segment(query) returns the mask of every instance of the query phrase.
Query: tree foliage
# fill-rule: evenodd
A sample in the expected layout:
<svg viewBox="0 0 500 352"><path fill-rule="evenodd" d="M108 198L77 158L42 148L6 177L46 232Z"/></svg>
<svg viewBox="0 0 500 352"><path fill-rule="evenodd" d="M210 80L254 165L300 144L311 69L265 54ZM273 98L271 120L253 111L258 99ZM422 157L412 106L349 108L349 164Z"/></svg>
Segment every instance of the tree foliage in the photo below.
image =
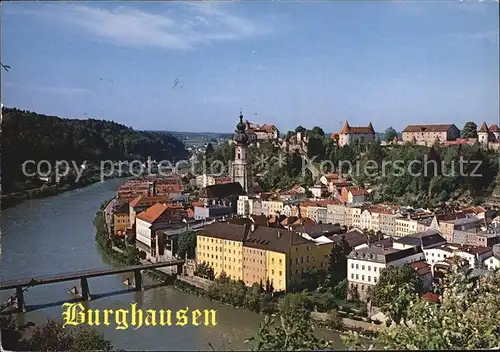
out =
<svg viewBox="0 0 500 352"><path fill-rule="evenodd" d="M385 130L384 136L384 140L388 142L389 142L393 141L396 136L397 138L397 133L395 129L391 126Z"/></svg>
<svg viewBox="0 0 500 352"><path fill-rule="evenodd" d="M178 244L178 248L177 255L181 258L185 258L186 254L188 259L194 259L195 257L197 239L196 231L187 231L179 234Z"/></svg>
<svg viewBox="0 0 500 352"><path fill-rule="evenodd" d="M343 235L340 241L333 243L328 262L328 272L330 284L331 287L335 287L341 281L347 278L347 255L353 250Z"/></svg>
<svg viewBox="0 0 500 352"><path fill-rule="evenodd" d="M500 271L495 271L493 275L476 278L468 278L465 273L454 267L454 271L444 278L440 286L442 293L439 303L430 302L416 296L412 296L407 315L407 324L394 324L381 330L374 343L387 349L401 350L405 349L414 350L457 350L500 349L500 327L498 323L500 319ZM355 334L351 334L342 340L353 349L368 349Z"/></svg>
<svg viewBox="0 0 500 352"><path fill-rule="evenodd" d="M477 138L477 126L474 122L470 121L468 122L466 122L462 131L461 132L461 137L464 138Z"/></svg>
<svg viewBox="0 0 500 352"><path fill-rule="evenodd" d="M98 350L103 351L109 351L113 350L113 346L108 340L104 339L103 335L94 329L86 328L63 327L62 323L50 320L42 325L34 327L27 338L22 338L22 330L15 326L11 316L5 316L0 319L2 334L2 347L9 350L53 351L84 351L89 350L94 351Z"/></svg>
<svg viewBox="0 0 500 352"><path fill-rule="evenodd" d="M210 280L214 280L215 278L214 270L213 269L207 262L203 261L203 262L196 265L196 269L195 270L194 275Z"/></svg>
<svg viewBox="0 0 500 352"><path fill-rule="evenodd" d="M380 274L379 279L374 287L372 296L374 305L380 308L382 312L394 322L398 323L405 318L405 314L410 303L414 295L422 294L422 282L417 272L408 265L398 266L399 267L391 266L382 270Z"/></svg>
<svg viewBox="0 0 500 352"><path fill-rule="evenodd" d="M255 336L246 341L254 343L253 351L288 351L323 350L329 347L329 342L319 339L315 335L313 325L308 308L310 302L305 294L288 294L284 299L280 305L277 318L273 318L266 316L265 321L262 323L258 332Z"/></svg>
<svg viewBox="0 0 500 352"><path fill-rule="evenodd" d="M129 160L145 160L149 157L156 160L167 160L172 161L185 158L188 154L181 141L167 133L138 131L112 121L92 119L69 119L43 115L28 111L8 108L3 108L2 139L3 154L2 159L2 184L4 192L14 192L19 188L16 183L24 183L26 179L22 171L22 164L27 160L41 161L46 160L53 163L57 160L75 161L79 167L84 161L99 165L101 161L108 160L118 161Z"/></svg>

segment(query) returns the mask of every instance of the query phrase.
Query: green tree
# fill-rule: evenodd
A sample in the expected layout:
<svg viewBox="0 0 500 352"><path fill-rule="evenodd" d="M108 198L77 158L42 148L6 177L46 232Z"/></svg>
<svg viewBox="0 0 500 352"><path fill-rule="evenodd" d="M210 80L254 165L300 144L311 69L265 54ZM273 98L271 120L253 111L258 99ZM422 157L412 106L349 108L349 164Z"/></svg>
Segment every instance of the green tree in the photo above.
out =
<svg viewBox="0 0 500 352"><path fill-rule="evenodd" d="M342 328L343 324L342 323L342 318L336 309L334 309L329 312L327 323L327 324L329 328L337 330Z"/></svg>
<svg viewBox="0 0 500 352"><path fill-rule="evenodd" d="M336 285L347 277L347 256L352 250L344 235L339 242L334 242L329 256L328 265L328 271L330 286L335 287Z"/></svg>
<svg viewBox="0 0 500 352"><path fill-rule="evenodd" d="M310 132L311 135L314 136L324 137L325 135L324 130L321 128L317 126L315 126Z"/></svg>
<svg viewBox="0 0 500 352"><path fill-rule="evenodd" d="M207 147L206 148L205 155L207 155L207 157L213 154L214 153L214 149L212 143L208 143Z"/></svg>
<svg viewBox="0 0 500 352"><path fill-rule="evenodd" d="M474 122L470 121L465 123L464 127L461 132L461 138L477 138L477 126Z"/></svg>
<svg viewBox="0 0 500 352"><path fill-rule="evenodd" d="M381 311L393 321L398 324L405 318L405 314L414 296L422 293L422 282L416 271L412 269L409 265L397 266L390 266L382 270L380 274L379 279L373 289L372 294L373 302L375 306L379 307Z"/></svg>
<svg viewBox="0 0 500 352"><path fill-rule="evenodd" d="M463 272L454 267L452 272L444 278L438 289L442 292L439 303L429 302L422 298L414 296L408 309L408 325L397 324L381 329L374 343L387 349L424 350L476 350L489 349L498 350L500 346L500 330L498 324L500 320L500 271L495 271L493 275L476 278L470 278ZM351 333L343 337L344 344L354 349L369 349L361 341L359 335Z"/></svg>
<svg viewBox="0 0 500 352"><path fill-rule="evenodd" d="M178 249L177 254L179 258L185 258L186 254L188 259L195 259L197 236L196 232L192 231L186 231L179 235L178 245Z"/></svg>
<svg viewBox="0 0 500 352"><path fill-rule="evenodd" d="M313 323L308 310L308 300L306 295L302 294L291 294L286 296L280 306L278 315L276 319L266 316L265 321L262 323L258 332L255 336L247 340L247 342L254 342L253 351L267 351L271 350L278 351L286 351L325 350L329 345L329 343L316 337L314 331Z"/></svg>
<svg viewBox="0 0 500 352"><path fill-rule="evenodd" d="M20 330L12 324L12 320L9 318L2 317L2 343L3 347L8 349L40 351L74 351L93 350L110 351L114 348L109 341L105 340L102 334L93 329L85 328L65 328L62 323L49 320L42 325L34 327L32 331L27 338L22 339ZM8 333L7 337L4 333Z"/></svg>
<svg viewBox="0 0 500 352"><path fill-rule="evenodd" d="M295 131L296 133L300 132L302 133L306 131L306 130L303 126L299 125L299 126L295 128Z"/></svg>
<svg viewBox="0 0 500 352"><path fill-rule="evenodd" d="M385 130L384 136L384 140L388 142L389 142L393 141L396 136L397 138L397 133L395 129L391 126Z"/></svg>

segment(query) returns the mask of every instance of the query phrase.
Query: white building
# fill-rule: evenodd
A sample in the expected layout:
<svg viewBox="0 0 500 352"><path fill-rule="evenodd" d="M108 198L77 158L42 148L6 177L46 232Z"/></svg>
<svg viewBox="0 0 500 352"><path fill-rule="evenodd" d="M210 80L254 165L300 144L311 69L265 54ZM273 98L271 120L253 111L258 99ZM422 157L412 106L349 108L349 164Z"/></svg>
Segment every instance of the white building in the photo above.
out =
<svg viewBox="0 0 500 352"><path fill-rule="evenodd" d="M381 271L389 266L400 266L423 260L424 254L419 246L405 249L401 249L393 248L391 242L387 240L383 240L371 245L364 245L356 247L348 256L348 263L347 276L349 288L357 291L361 299L366 298L369 288L373 287L377 282Z"/></svg>
<svg viewBox="0 0 500 352"><path fill-rule="evenodd" d="M483 260L483 266L490 270L495 270L500 269L500 256L497 256L495 255Z"/></svg>
<svg viewBox="0 0 500 352"><path fill-rule="evenodd" d="M171 227L173 223L181 223L183 219L187 219L187 213L182 207L176 206L168 206L161 203L157 203L144 211L136 215L136 240L152 249L156 249L156 241L155 234L157 230L165 229Z"/></svg>
<svg viewBox="0 0 500 352"><path fill-rule="evenodd" d="M237 202L237 214L240 215L247 216L252 214L253 212L253 199L252 199L247 196L239 196L239 198Z"/></svg>
<svg viewBox="0 0 500 352"><path fill-rule="evenodd" d="M375 141L376 137L374 129L371 123L371 121L367 127L351 127L346 119L344 126L338 134L339 137L338 144L341 147L345 145L361 145L366 144L370 142Z"/></svg>

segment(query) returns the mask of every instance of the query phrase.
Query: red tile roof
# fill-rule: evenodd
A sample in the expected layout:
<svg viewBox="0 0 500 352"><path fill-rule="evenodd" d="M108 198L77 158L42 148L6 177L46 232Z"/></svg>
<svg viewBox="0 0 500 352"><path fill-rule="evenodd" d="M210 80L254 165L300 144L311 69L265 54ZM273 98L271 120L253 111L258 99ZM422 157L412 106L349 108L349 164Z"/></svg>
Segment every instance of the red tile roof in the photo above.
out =
<svg viewBox="0 0 500 352"><path fill-rule="evenodd" d="M175 210L178 212L183 212L184 217L188 213L180 206L167 205L160 203L156 203L144 211L135 216L139 219L152 223L158 220L159 218L170 210Z"/></svg>
<svg viewBox="0 0 500 352"><path fill-rule="evenodd" d="M351 127L348 122L347 120L346 120L342 129L339 133L342 134L375 134L375 132L371 123L371 121L367 127Z"/></svg>
<svg viewBox="0 0 500 352"><path fill-rule="evenodd" d="M488 131L489 129L489 132L500 132L500 128L497 126L499 125L493 124L489 127Z"/></svg>

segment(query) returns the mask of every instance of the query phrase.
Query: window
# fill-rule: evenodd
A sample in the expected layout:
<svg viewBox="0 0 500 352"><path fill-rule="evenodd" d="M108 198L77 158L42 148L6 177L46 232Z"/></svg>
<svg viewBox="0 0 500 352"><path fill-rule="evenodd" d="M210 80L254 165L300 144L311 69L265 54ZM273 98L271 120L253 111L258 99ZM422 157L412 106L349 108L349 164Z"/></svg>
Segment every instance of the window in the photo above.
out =
<svg viewBox="0 0 500 352"><path fill-rule="evenodd" d="M351 274L351 279L354 279L354 274Z"/></svg>
<svg viewBox="0 0 500 352"><path fill-rule="evenodd" d="M282 263L282 259L279 259L279 263L281 266Z"/></svg>
<svg viewBox="0 0 500 352"><path fill-rule="evenodd" d="M375 269L372 271L376 272L377 271L377 267L372 268Z"/></svg>
<svg viewBox="0 0 500 352"><path fill-rule="evenodd" d="M273 265L274 263L274 259L273 257L271 262L272 262ZM261 263L262 265L262 260Z"/></svg>
<svg viewBox="0 0 500 352"><path fill-rule="evenodd" d="M296 263L297 265L299 260L297 256L296 261Z"/></svg>
<svg viewBox="0 0 500 352"><path fill-rule="evenodd" d="M301 257L301 263L304 263L303 257Z"/></svg>
<svg viewBox="0 0 500 352"><path fill-rule="evenodd" d="M364 281L365 280L365 276L363 274L362 276L362 280Z"/></svg>
<svg viewBox="0 0 500 352"><path fill-rule="evenodd" d="M354 268L354 263L351 263L351 268Z"/></svg>
<svg viewBox="0 0 500 352"><path fill-rule="evenodd" d="M274 275L274 270L272 270L272 275Z"/></svg>
<svg viewBox="0 0 500 352"><path fill-rule="evenodd" d="M363 264L362 266L362 270L365 270L365 266Z"/></svg>
<svg viewBox="0 0 500 352"><path fill-rule="evenodd" d="M368 276L368 282L371 282L371 276Z"/></svg>
<svg viewBox="0 0 500 352"><path fill-rule="evenodd" d="M358 264L355 265L356 269L360 268L359 267Z"/></svg>
<svg viewBox="0 0 500 352"><path fill-rule="evenodd" d="M309 263L309 257L308 255L306 259L307 263Z"/></svg>
<svg viewBox="0 0 500 352"><path fill-rule="evenodd" d="M279 271L279 276L282 276L282 271ZM281 281L280 280L280 282L281 282Z"/></svg>
<svg viewBox="0 0 500 352"><path fill-rule="evenodd" d="M368 271L371 271L371 266L368 266Z"/></svg>
<svg viewBox="0 0 500 352"><path fill-rule="evenodd" d="M377 281L377 277L374 277L374 281L376 284Z"/></svg>
<svg viewBox="0 0 500 352"><path fill-rule="evenodd" d="M358 274L354 275L356 276L356 280L360 279L359 278L359 275Z"/></svg>

